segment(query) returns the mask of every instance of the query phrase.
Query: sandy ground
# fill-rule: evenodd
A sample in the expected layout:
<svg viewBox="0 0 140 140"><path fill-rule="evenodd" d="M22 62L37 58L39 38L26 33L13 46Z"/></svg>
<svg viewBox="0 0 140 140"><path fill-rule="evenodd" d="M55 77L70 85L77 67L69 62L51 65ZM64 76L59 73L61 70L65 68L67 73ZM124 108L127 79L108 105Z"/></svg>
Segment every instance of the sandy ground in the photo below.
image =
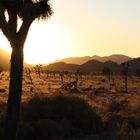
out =
<svg viewBox="0 0 140 140"><path fill-rule="evenodd" d="M124 77L115 75L116 76L111 76L111 78L110 83L107 76L95 76L97 75L89 76L91 75L82 76L78 81L78 93L76 90L75 92L64 90L60 87L62 87L61 80L60 76L58 74L54 79L53 75L47 77L46 74L41 74L40 78L39 75L35 73L31 73L32 83L31 82L30 78L27 77L29 76L24 75L23 82L23 92L22 101L24 101L35 94L73 94L76 96L78 96L87 100L90 105L94 107L97 112L102 112L111 111L111 109L116 109L116 111L125 115L130 115L136 113L140 113L140 79L139 77L131 76L128 77L128 93L124 93ZM2 102L6 102L8 97L9 77L9 73L7 72L3 72L1 73L0 74L0 101ZM74 81L75 79L73 76L70 80L70 78L65 76L64 79L64 83L69 83L70 81Z"/></svg>

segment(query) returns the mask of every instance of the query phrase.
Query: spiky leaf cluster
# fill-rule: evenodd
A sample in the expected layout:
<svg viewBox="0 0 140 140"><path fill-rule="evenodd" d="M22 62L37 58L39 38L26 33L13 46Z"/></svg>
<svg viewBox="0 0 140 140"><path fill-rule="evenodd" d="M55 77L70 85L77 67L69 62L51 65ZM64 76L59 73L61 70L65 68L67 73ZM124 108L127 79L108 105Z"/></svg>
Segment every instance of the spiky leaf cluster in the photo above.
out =
<svg viewBox="0 0 140 140"><path fill-rule="evenodd" d="M29 18L31 20L35 20L33 19L40 18L38 19L42 18L42 19L50 17L52 13L52 10L50 5L49 0L0 0L0 9L1 13L3 10L4 14L7 11L9 18L11 13L16 15L23 20L25 18Z"/></svg>

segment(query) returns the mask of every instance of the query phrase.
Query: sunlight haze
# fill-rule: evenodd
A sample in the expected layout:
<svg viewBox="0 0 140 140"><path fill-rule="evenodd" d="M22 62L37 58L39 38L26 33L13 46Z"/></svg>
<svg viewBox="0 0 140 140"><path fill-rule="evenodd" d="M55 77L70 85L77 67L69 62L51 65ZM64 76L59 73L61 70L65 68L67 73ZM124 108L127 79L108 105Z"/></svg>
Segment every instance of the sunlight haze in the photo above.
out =
<svg viewBox="0 0 140 140"><path fill-rule="evenodd" d="M24 51L25 61L32 64L39 63L49 63L61 58L79 56L90 56L97 55L102 56L114 54L122 54L127 55L133 57L139 57L140 55L140 19L140 0L78 0L66 0L68 1L60 0L51 0L52 6L54 13L51 18L46 21L35 21L32 25L29 31L25 45ZM10 52L10 46L6 39L2 33L0 33L0 47Z"/></svg>

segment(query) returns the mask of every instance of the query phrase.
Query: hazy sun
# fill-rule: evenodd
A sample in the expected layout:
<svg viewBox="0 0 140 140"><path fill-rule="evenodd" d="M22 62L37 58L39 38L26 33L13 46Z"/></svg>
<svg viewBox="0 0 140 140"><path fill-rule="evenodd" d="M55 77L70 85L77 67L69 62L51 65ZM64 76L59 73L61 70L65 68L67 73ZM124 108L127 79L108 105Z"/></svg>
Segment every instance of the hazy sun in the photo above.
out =
<svg viewBox="0 0 140 140"><path fill-rule="evenodd" d="M73 45L69 43L69 46L66 47L67 42L69 42L70 37L64 27L62 29L60 25L55 22L54 24L53 20L50 24L50 22L39 22L41 23L34 22L30 28L26 41L24 47L24 58L25 62L30 63L28 64L47 63L54 62L55 60L60 59L66 57L69 51L70 46L72 46ZM7 40L1 32L0 37L1 38L0 47L8 51L8 52L12 52L11 51L10 45Z"/></svg>

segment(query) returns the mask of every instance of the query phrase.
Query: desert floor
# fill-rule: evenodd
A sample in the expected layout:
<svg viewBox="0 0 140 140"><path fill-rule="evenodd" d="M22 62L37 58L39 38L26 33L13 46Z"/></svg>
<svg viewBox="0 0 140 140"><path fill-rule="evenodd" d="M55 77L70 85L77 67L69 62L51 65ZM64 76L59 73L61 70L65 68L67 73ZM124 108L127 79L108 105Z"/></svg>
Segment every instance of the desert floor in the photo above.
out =
<svg viewBox="0 0 140 140"><path fill-rule="evenodd" d="M110 82L107 76L88 75L81 77L79 77L78 82L78 91L62 89L61 79L59 75L56 75L55 78L51 75L47 77L46 76L45 74L41 74L40 77L37 73L32 73L30 78L29 77L24 74L23 83L23 92L22 101L24 101L29 97L33 96L35 94L71 94L75 96L78 96L87 100L90 105L94 107L97 111L101 112L108 111L109 107L112 103L115 106L116 103L116 111L120 112L125 114L126 113L131 115L132 112L137 112L137 114L140 110L140 78L135 76L128 76L128 93L123 92L125 91L124 77L116 75L112 76L111 77ZM0 75L0 99L3 103L7 101L8 94L9 80L9 73L7 72L2 72ZM75 81L75 78L73 77L70 78L66 76L64 76L64 83L68 83L71 81ZM32 80L32 84L30 80L31 78Z"/></svg>

